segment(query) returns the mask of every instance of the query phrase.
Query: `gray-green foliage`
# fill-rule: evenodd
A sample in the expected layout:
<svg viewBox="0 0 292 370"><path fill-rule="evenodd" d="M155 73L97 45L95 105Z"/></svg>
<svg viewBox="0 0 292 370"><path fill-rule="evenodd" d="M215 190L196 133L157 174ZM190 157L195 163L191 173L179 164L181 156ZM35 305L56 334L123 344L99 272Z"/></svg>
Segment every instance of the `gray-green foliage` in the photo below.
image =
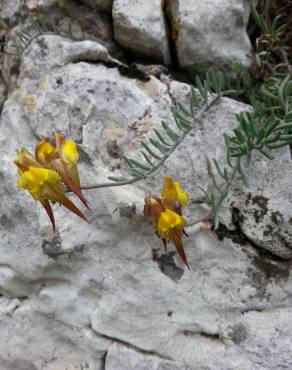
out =
<svg viewBox="0 0 292 370"><path fill-rule="evenodd" d="M264 88L265 93L260 89L257 97L252 98L253 106L253 110L249 112L242 112L236 116L238 124L231 135L224 134L224 138L226 147L226 166L222 169L216 160L209 164L209 172L213 185L213 190L205 195L211 207L215 227L217 227L219 222L218 215L218 210L224 200L228 194L229 186L236 180L241 181L244 185L248 187L248 178L246 174L246 170L251 163L254 151L258 151L269 159L273 159L273 151L281 147L289 145L292 141L292 76L289 75L282 79L279 78L270 85L270 80Z"/></svg>
<svg viewBox="0 0 292 370"><path fill-rule="evenodd" d="M35 19L31 18L26 24L6 35L6 41L1 50L2 53L13 56L14 55L21 55L24 51L31 43L34 40L43 35L50 34L55 34L72 39L74 39L72 31L71 22L68 22L68 27L65 31L61 31L55 24L49 23L45 20L40 18Z"/></svg>
<svg viewBox="0 0 292 370"><path fill-rule="evenodd" d="M178 102L172 109L173 118L175 123L171 124L170 122L162 121L160 130L154 129L153 133L148 142L141 142L141 159L137 160L132 158L125 157L128 169L132 176L137 179L143 179L154 176L165 161L196 125L202 121L203 116L222 95L229 95L236 92L230 88L230 81L228 77L220 71L219 73L209 72L203 82L197 77L195 85L200 96L199 98L196 94L195 88L191 88L189 105L188 107ZM130 180L123 177L110 177L111 180L124 182Z"/></svg>
<svg viewBox="0 0 292 370"><path fill-rule="evenodd" d="M236 180L240 181L248 187L248 179L246 173L247 168L251 164L254 151L258 151L269 159L273 159L273 151L277 149L292 143L292 78L291 67L286 56L286 46L281 46L281 35L286 25L278 26L279 16L269 26L264 19L253 8L253 18L263 34L258 38L266 45L265 49L257 48L255 55L253 68L248 72L241 74L243 90L253 108L251 112L244 112L237 115L238 126L233 130L233 135L223 134L226 146L226 166L222 169L216 160L208 164L208 170L213 186L212 190L208 192L204 191L207 200L211 207L211 213L216 228L219 223L218 210L227 196L230 185ZM279 63L273 54L275 50L284 58L283 63ZM263 70L263 66L269 70L268 74ZM256 81L257 76L261 78L261 82ZM273 64L277 63L274 69Z"/></svg>

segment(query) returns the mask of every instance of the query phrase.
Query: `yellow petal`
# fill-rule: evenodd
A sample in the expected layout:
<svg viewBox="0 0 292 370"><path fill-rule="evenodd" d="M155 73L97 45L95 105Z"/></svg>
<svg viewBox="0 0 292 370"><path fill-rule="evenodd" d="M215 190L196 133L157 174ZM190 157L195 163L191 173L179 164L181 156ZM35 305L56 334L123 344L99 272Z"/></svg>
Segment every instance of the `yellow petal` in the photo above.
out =
<svg viewBox="0 0 292 370"><path fill-rule="evenodd" d="M76 164L78 160L78 155L77 146L75 142L71 140L67 140L69 141L65 141L65 142L62 149L62 158L66 164Z"/></svg>
<svg viewBox="0 0 292 370"><path fill-rule="evenodd" d="M186 223L183 217L172 211L168 209L167 210L161 213L159 218L157 227L159 235L161 236L165 234L170 230L176 228L181 228L181 229L186 226Z"/></svg>
<svg viewBox="0 0 292 370"><path fill-rule="evenodd" d="M182 207L188 204L189 200L187 192L183 192L181 188L181 186L179 182L174 182L172 178L168 176L164 176L164 181L162 195L162 199L174 202L178 201L181 205Z"/></svg>
<svg viewBox="0 0 292 370"><path fill-rule="evenodd" d="M166 199L174 201L178 200L177 199L177 192L174 183L173 179L169 176L165 176L164 179L162 194L162 199Z"/></svg>
<svg viewBox="0 0 292 370"><path fill-rule="evenodd" d="M189 203L189 199L188 194L187 192L183 192L181 188L181 186L179 182L175 182L174 184L176 189L178 201L179 201L182 207L188 204Z"/></svg>
<svg viewBox="0 0 292 370"><path fill-rule="evenodd" d="M61 184L61 179L59 175L54 171L48 169L35 167L30 167L27 171L23 172L21 176L22 176L20 180L18 180L18 185L20 188L27 189L35 199L40 200L40 201L44 199L42 192L45 184L48 183L56 184Z"/></svg>
<svg viewBox="0 0 292 370"><path fill-rule="evenodd" d="M36 159L41 163L44 164L49 164L51 160L55 159L58 157L58 153L56 148L54 147L49 143L48 139L44 139L39 143L37 144L35 152Z"/></svg>

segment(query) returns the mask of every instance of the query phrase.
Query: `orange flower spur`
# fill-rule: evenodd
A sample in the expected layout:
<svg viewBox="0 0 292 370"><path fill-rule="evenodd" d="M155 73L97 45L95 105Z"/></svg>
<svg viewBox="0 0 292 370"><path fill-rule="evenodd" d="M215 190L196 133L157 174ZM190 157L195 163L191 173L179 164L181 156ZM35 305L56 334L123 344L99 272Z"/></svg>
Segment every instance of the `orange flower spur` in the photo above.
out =
<svg viewBox="0 0 292 370"><path fill-rule="evenodd" d="M144 215L151 218L155 223L158 236L162 239L162 240L167 251L167 242L171 241L175 246L182 260L189 269L189 267L182 243L182 235L184 232L184 228L187 224L185 220L182 216L182 209L189 201L188 194L182 191L180 184L178 182L174 182L172 178L167 176L164 179L163 189L161 198L155 195L150 195L145 198Z"/></svg>
<svg viewBox="0 0 292 370"><path fill-rule="evenodd" d="M32 197L43 205L49 217L55 232L55 222L53 213L50 202L56 202L65 207L83 219L88 222L85 216L65 194L67 188L77 194L88 208L88 204L82 194L80 188L79 177L77 167L77 163L78 155L76 145L73 141L63 141L56 150L46 139L38 144L36 148L36 158L24 148L18 152L18 156L14 162L18 168L18 173L21 177L18 181L18 186L22 189L28 190ZM56 134L62 138L62 134Z"/></svg>

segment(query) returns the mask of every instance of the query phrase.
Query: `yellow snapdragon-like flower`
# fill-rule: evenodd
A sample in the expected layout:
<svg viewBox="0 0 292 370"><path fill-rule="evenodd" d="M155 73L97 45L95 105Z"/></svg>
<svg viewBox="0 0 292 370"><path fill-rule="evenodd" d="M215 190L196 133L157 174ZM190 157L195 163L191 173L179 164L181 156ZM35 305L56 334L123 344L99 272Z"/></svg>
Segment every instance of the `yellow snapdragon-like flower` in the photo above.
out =
<svg viewBox="0 0 292 370"><path fill-rule="evenodd" d="M145 198L144 215L151 218L155 222L158 236L161 238L164 244L165 248L167 248L167 242L169 241L173 242L180 256L187 267L189 267L182 243L182 236L184 228L187 224L181 213L181 208L189 202L188 194L182 191L180 184L178 182L174 182L172 178L167 176L164 179L162 194L161 198L155 195L151 195Z"/></svg>
<svg viewBox="0 0 292 370"><path fill-rule="evenodd" d="M35 154L37 161L46 167L55 171L59 174L62 180L71 191L76 194L85 206L89 209L89 206L87 201L83 195L80 188L80 182L79 175L77 167L78 157L78 152L76 143L71 140L65 140L63 135L59 132L55 134L56 142L56 147L50 144L47 138L38 143L36 147Z"/></svg>
<svg viewBox="0 0 292 370"><path fill-rule="evenodd" d="M22 189L28 190L32 197L43 205L48 215L55 231L55 222L53 213L51 208L50 201L59 203L83 219L87 221L83 214L65 194L66 189L68 188L80 197L87 203L81 193L77 168L78 153L76 145L73 141L68 141L67 149L73 148L71 151L74 158L74 175L78 177L78 184L79 188L75 188L74 176L71 176L59 154L60 148L56 148L49 143L48 139L45 139L36 145L35 153L35 157L24 148L17 152L18 156L14 162L17 166L20 177L18 181L18 186ZM63 139L63 145L67 143L61 134L57 134Z"/></svg>
<svg viewBox="0 0 292 370"><path fill-rule="evenodd" d="M179 203L181 207L183 207L189 203L189 198L187 192L182 191L181 186L179 182L174 182L172 178L168 176L164 176L164 182L162 194L162 199L165 200Z"/></svg>
<svg viewBox="0 0 292 370"><path fill-rule="evenodd" d="M169 209L164 210L166 211L161 212L160 217L159 217L157 226L158 232L161 237L167 237L168 231L177 228L179 228L183 229L186 225L186 223L183 217L174 212Z"/></svg>

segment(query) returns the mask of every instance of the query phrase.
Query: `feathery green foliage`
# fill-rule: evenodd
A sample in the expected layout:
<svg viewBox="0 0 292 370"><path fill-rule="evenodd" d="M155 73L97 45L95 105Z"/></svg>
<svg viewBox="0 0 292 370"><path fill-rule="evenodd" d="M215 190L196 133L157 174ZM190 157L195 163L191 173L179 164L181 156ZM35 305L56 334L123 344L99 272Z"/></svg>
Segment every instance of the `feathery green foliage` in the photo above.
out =
<svg viewBox="0 0 292 370"><path fill-rule="evenodd" d="M206 78L203 82L197 77L195 85L200 95L196 94L195 88L192 87L190 93L190 102L188 107L178 102L172 109L174 123L162 121L161 126L161 130L153 129L153 133L148 142L141 142L142 147L140 151L142 158L138 160L126 157L125 158L129 171L133 178L127 180L151 178L157 173L163 164L177 147L197 124L201 122L204 115L219 98L224 95L230 95L238 92L230 88L231 84L229 78L223 73L210 72L206 74ZM111 180L124 182L128 181L124 178L116 178L110 177Z"/></svg>

